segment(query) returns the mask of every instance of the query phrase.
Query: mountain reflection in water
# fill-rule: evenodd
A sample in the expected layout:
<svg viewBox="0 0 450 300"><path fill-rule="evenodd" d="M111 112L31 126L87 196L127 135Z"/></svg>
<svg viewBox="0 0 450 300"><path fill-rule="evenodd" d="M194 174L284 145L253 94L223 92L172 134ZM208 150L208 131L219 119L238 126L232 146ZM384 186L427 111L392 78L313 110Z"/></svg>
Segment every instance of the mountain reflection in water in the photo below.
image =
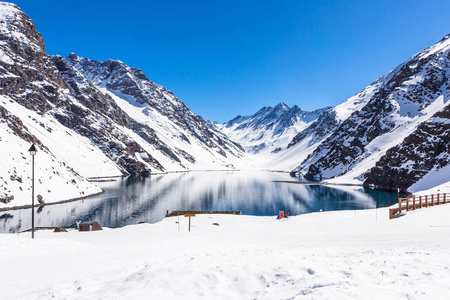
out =
<svg viewBox="0 0 450 300"><path fill-rule="evenodd" d="M35 209L35 227L74 227L77 220L86 221L98 221L103 227L120 227L144 221L152 223L160 221L165 215L166 211L183 210L240 211L245 215L276 216L281 209L295 215L320 211L359 209L380 207L396 203L397 194L372 190L367 190L361 187L310 185L276 182L272 181L295 180L286 173L251 171L222 172L218 171L197 171L193 172L153 175L149 178L131 177L112 182L99 184L106 192L98 196L79 201L56 205L49 205ZM0 233L17 232L20 217L21 231L31 228L31 209L0 212Z"/></svg>

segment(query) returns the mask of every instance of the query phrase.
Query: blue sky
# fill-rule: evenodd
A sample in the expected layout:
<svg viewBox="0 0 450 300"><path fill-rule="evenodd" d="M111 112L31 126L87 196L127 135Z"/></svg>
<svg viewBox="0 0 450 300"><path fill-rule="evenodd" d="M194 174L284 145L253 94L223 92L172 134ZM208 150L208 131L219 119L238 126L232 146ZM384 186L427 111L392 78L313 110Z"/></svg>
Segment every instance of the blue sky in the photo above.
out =
<svg viewBox="0 0 450 300"><path fill-rule="evenodd" d="M72 52L94 60L119 59L132 67L142 69L149 79L173 91L193 112L213 121L224 122L238 115L251 115L265 105L273 106L282 101L291 106L295 104L306 110L337 105L416 53L433 44L450 32L448 15L450 1L405 1L399 0L355 1L300 1L207 0L201 1L162 0L158 1L104 1L16 0L16 4L33 19L46 42L47 53L65 56Z"/></svg>

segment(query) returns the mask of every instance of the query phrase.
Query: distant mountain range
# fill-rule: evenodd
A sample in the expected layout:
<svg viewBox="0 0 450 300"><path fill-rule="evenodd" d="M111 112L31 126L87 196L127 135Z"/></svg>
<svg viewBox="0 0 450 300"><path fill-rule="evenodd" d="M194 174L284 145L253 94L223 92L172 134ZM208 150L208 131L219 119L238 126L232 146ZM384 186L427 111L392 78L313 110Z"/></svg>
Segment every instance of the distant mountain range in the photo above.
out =
<svg viewBox="0 0 450 300"><path fill-rule="evenodd" d="M416 55L338 106L325 108L310 112L281 103L274 107L265 107L251 116L239 116L223 124L214 123L194 114L169 90L149 80L141 70L130 67L118 60L97 61L80 57L73 53L66 57L46 55L44 39L36 30L33 21L14 4L0 2L0 144L2 156L0 163L0 206L20 205L28 202L31 182L28 148L34 142L38 149L36 168L39 179L36 183L37 194L49 201L80 197L100 192L99 188L88 179L94 177L145 175L175 171L204 170L233 170L253 167L274 170L290 171L292 175L302 176L308 179L320 178L335 182L343 182L393 190L412 190L438 184L449 178L450 138L449 94L450 84L450 35Z"/></svg>
<svg viewBox="0 0 450 300"><path fill-rule="evenodd" d="M272 108L267 106L263 108L251 116L239 116L221 125L216 124L217 129L224 133L231 139L237 142L243 146L246 152L253 154L263 154L268 155L275 154L285 149L295 136L310 125L314 121L318 118L319 115L331 107L316 110L312 112L303 111L296 104L291 108L282 102Z"/></svg>

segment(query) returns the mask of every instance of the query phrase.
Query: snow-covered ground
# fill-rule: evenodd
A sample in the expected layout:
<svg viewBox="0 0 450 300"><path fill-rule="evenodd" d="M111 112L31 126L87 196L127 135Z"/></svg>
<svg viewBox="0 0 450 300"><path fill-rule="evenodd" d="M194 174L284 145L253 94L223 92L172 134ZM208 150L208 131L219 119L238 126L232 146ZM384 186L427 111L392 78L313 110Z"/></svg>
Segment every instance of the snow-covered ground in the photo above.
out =
<svg viewBox="0 0 450 300"><path fill-rule="evenodd" d="M388 209L315 213L278 220L272 217L217 215L198 215L192 219L191 233L187 230L188 218L180 217L180 232L176 217L167 218L156 224L143 224L94 232L82 232L54 233L50 231L37 231L33 241L29 233L0 235L0 264L2 268L0 275L1 299L261 299L447 299L450 294L450 204L410 211L402 218L388 220ZM449 184L441 187L441 192L450 192Z"/></svg>

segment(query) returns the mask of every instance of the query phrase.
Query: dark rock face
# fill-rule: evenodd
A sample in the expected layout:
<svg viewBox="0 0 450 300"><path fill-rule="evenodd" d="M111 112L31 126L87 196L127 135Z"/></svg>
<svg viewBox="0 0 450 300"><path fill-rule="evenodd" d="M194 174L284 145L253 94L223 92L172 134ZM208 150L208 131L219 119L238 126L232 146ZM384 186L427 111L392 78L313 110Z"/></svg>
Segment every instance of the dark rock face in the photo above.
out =
<svg viewBox="0 0 450 300"><path fill-rule="evenodd" d="M402 143L388 150L385 155L380 158L376 165L365 174L365 178L364 185L395 191L398 188L404 191L433 169L438 170L443 168L450 163L450 105L447 105L443 110L437 113L427 121L421 124L413 133L406 137Z"/></svg>
<svg viewBox="0 0 450 300"><path fill-rule="evenodd" d="M51 109L52 105L64 105L64 100L60 93L60 88L66 88L65 82L47 55L45 55L45 44L41 35L37 32L33 21L16 6L8 3L1 3L1 10L12 11L1 24L0 40L5 42L0 45L0 49L9 57L14 59L0 61L0 70L3 77L0 81L0 94L9 96L16 101L27 108L31 109L44 113Z"/></svg>

